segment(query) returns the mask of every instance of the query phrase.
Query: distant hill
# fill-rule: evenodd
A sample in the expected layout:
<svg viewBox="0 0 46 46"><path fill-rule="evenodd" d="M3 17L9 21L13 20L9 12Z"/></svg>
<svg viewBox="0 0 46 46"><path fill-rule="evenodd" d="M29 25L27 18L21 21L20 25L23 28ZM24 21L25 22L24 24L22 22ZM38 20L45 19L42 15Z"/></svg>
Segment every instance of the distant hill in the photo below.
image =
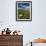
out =
<svg viewBox="0 0 46 46"><path fill-rule="evenodd" d="M46 43L46 39L38 38L36 39L34 39L33 42L36 43Z"/></svg>

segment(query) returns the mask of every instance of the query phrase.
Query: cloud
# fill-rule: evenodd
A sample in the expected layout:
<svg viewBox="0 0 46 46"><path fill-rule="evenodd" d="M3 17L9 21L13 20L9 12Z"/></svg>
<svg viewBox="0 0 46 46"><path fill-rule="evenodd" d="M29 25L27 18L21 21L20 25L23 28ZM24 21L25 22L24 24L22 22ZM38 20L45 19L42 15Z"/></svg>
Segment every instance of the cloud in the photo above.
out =
<svg viewBox="0 0 46 46"><path fill-rule="evenodd" d="M29 7L29 3L18 3L18 8L25 8Z"/></svg>

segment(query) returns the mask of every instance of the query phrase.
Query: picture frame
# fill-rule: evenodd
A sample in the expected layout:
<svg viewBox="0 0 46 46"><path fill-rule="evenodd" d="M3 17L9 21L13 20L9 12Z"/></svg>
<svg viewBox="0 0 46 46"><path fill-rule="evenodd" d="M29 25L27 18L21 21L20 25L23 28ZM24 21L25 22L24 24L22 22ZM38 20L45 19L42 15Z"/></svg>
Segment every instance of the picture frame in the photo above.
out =
<svg viewBox="0 0 46 46"><path fill-rule="evenodd" d="M16 21L32 21L32 1L16 1Z"/></svg>

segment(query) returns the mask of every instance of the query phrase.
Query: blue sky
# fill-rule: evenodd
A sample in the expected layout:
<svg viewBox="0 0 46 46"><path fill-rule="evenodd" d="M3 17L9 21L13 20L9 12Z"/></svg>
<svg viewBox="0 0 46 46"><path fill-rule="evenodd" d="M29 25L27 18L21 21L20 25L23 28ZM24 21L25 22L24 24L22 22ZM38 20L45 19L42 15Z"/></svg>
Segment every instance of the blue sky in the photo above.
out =
<svg viewBox="0 0 46 46"><path fill-rule="evenodd" d="M29 7L29 3L18 3L18 8L25 8Z"/></svg>

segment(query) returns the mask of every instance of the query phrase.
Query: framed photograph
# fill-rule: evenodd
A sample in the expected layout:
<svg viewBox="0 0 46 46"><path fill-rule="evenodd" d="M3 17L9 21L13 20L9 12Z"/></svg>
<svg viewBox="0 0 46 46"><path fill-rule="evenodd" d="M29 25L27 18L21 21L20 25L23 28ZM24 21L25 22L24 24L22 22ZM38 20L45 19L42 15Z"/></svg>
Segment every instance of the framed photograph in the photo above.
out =
<svg viewBox="0 0 46 46"><path fill-rule="evenodd" d="M16 1L16 21L32 21L32 1Z"/></svg>

